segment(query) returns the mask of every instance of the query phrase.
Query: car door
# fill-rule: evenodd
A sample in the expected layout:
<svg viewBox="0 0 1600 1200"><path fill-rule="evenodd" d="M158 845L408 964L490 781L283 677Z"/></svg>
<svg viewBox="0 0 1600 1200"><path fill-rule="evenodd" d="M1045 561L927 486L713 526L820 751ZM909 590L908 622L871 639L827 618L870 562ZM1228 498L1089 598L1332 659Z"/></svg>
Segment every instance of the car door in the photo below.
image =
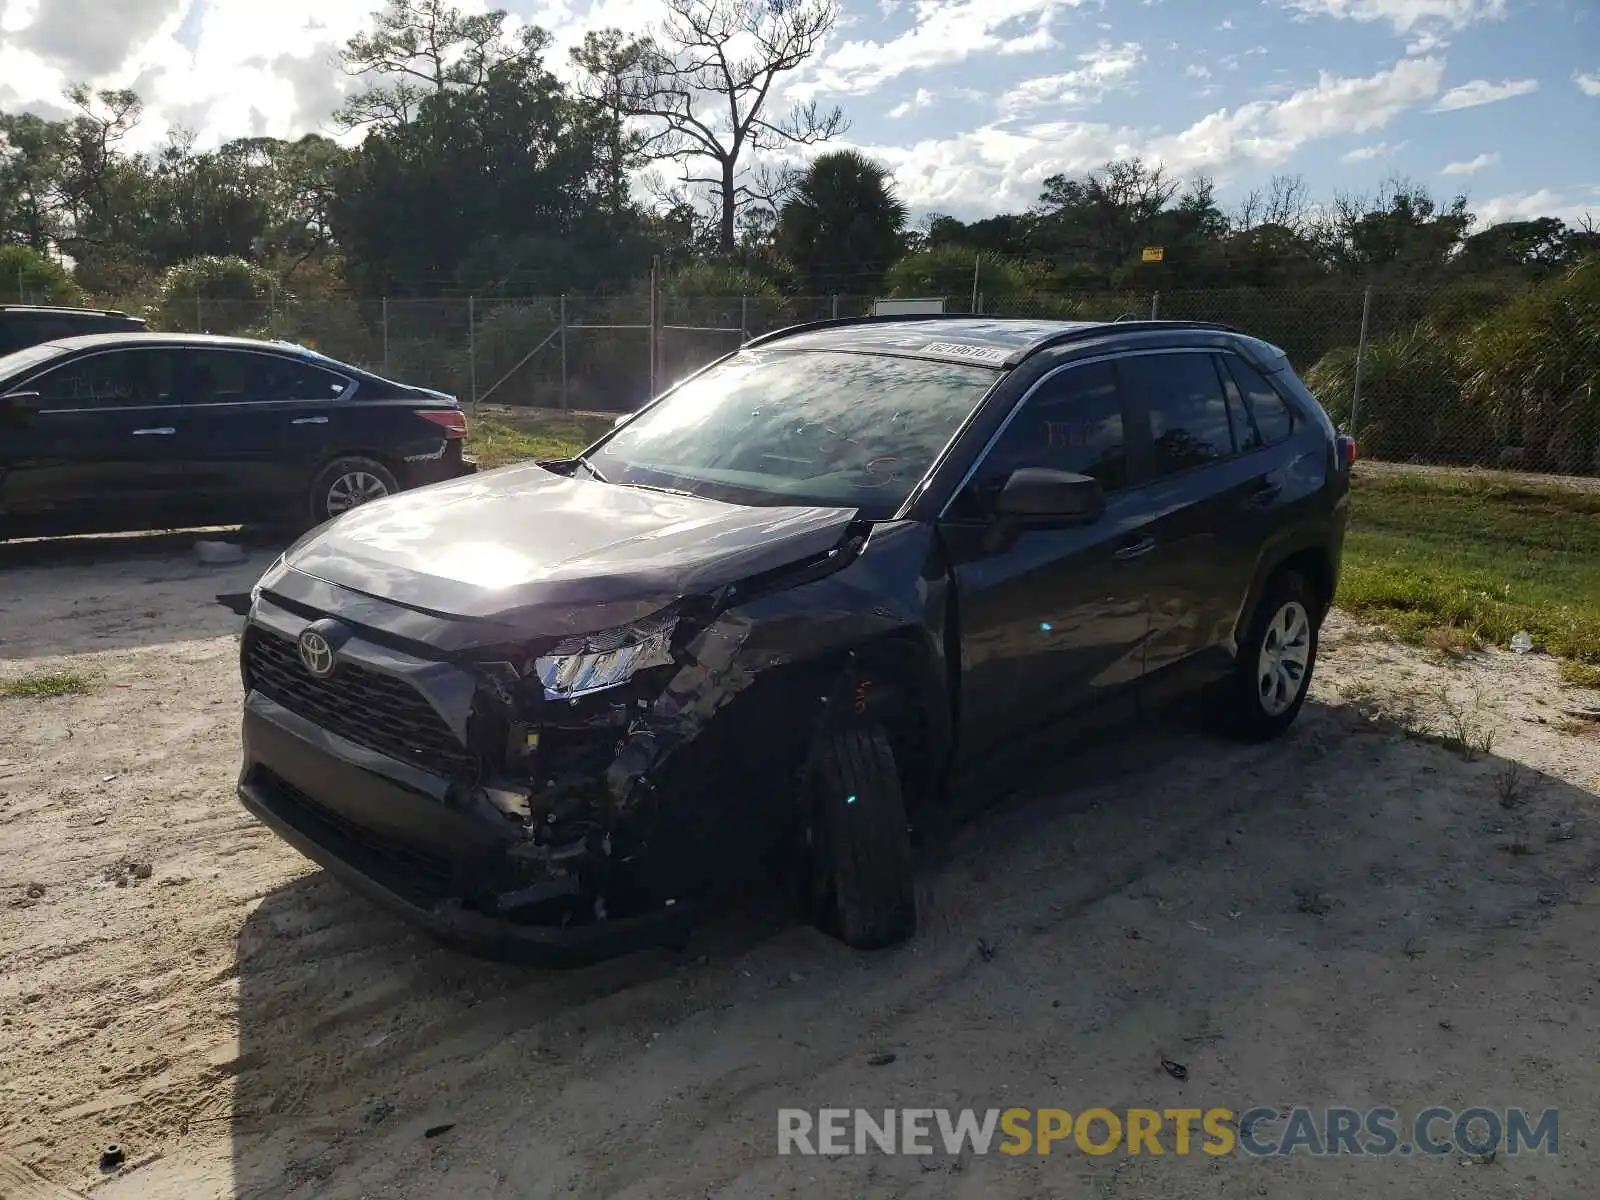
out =
<svg viewBox="0 0 1600 1200"><path fill-rule="evenodd" d="M1258 509L1268 484L1261 478L1262 460L1238 452L1246 431L1234 429L1236 404L1230 405L1220 356L1216 351L1179 349L1130 354L1118 360L1118 369L1141 438L1148 438L1153 478L1143 487L1159 552L1151 556L1150 630L1146 662L1150 694L1191 685L1188 668L1198 675L1221 673L1231 664L1233 634L1240 604L1247 593L1259 546L1260 528L1249 516Z"/></svg>
<svg viewBox="0 0 1600 1200"><path fill-rule="evenodd" d="M191 493L218 521L247 520L262 515L263 506L279 510L304 507L313 474L335 446L345 415L339 402L354 389L353 379L287 354L232 348L196 348L186 351L184 458Z"/></svg>
<svg viewBox="0 0 1600 1200"><path fill-rule="evenodd" d="M173 388L178 353L168 348L121 348L82 354L9 386L8 391L38 392L37 411L10 423L5 431L7 465L0 475L0 515L9 526L55 533L171 527L178 520L183 498L183 463L175 449L179 410Z"/></svg>
<svg viewBox="0 0 1600 1200"><path fill-rule="evenodd" d="M1112 363L1103 361L1065 366L1044 377L1023 400L941 518L940 533L954 578L961 661L960 717L963 746L979 755L1010 737L1075 714L1088 719L1113 718L1142 674L1148 618L1146 553L1152 547L1127 454L1126 414ZM996 547L989 535L993 500L1013 470L1036 466L1095 476L1105 488L1105 511L1096 523L1079 527L1023 529L1011 543Z"/></svg>

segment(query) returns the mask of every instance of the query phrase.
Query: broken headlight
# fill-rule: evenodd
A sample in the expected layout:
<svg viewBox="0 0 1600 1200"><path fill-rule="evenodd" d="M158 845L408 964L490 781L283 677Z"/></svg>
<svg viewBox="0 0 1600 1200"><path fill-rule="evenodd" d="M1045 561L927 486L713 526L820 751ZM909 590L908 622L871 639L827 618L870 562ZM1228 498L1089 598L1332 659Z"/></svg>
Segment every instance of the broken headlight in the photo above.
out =
<svg viewBox="0 0 1600 1200"><path fill-rule="evenodd" d="M675 614L667 612L621 627L565 640L534 662L535 673L548 699L568 699L623 684L641 670L672 664L671 639L678 620Z"/></svg>

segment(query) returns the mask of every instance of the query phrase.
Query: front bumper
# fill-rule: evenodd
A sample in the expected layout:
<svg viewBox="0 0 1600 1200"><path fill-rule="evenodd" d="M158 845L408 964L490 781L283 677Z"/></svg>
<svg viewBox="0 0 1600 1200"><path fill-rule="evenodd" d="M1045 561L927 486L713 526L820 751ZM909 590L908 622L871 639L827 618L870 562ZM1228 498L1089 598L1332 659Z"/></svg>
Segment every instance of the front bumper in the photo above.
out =
<svg viewBox="0 0 1600 1200"><path fill-rule="evenodd" d="M291 845L364 896L454 948L483 957L550 966L577 966L657 946L682 946L694 919L688 903L675 903L647 913L563 926L528 924L463 908L457 895L476 870L504 854L510 836L450 806L448 782L330 733L254 690L246 698L243 726L244 762L237 791L244 807Z"/></svg>

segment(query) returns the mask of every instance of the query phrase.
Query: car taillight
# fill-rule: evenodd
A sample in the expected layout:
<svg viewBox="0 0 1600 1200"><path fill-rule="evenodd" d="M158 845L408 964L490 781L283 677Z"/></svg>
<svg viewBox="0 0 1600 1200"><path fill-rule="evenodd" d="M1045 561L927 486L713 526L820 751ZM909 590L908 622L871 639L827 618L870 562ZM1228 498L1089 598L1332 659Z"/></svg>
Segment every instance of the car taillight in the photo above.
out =
<svg viewBox="0 0 1600 1200"><path fill-rule="evenodd" d="M467 433L467 415L459 409L453 409L419 410L416 415L442 428L447 439L463 439Z"/></svg>
<svg viewBox="0 0 1600 1200"><path fill-rule="evenodd" d="M1357 460L1357 444L1354 438L1342 435L1338 440L1341 460L1344 467L1348 469L1354 465Z"/></svg>

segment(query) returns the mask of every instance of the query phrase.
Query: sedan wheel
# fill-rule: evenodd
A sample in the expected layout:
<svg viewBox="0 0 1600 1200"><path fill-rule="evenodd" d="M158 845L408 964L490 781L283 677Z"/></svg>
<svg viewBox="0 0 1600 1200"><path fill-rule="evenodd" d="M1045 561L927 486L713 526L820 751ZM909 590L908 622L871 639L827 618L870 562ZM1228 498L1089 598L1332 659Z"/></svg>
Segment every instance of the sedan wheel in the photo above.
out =
<svg viewBox="0 0 1600 1200"><path fill-rule="evenodd" d="M377 476L362 470L354 470L338 476L328 488L326 496L326 510L330 516L337 515L367 502L387 496L391 492L385 481Z"/></svg>

